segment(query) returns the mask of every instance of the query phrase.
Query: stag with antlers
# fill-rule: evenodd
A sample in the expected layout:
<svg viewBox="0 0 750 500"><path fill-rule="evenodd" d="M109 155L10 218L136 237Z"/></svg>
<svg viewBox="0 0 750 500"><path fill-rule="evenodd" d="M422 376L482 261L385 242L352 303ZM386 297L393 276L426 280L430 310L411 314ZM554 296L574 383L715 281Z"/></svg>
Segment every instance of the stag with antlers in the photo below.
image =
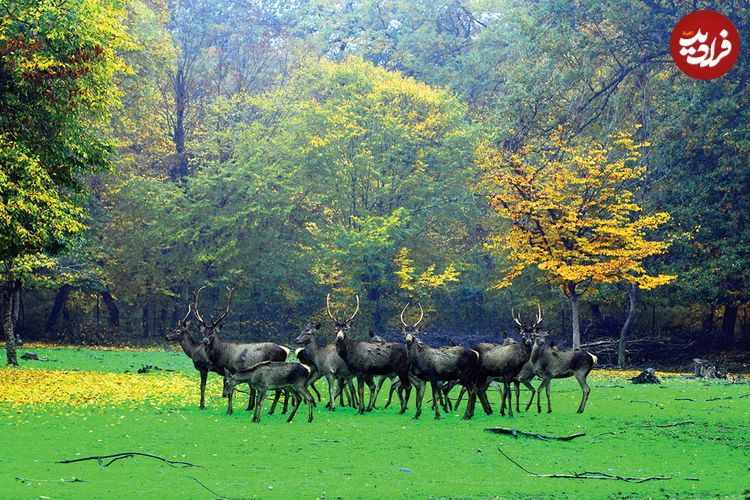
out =
<svg viewBox="0 0 750 500"><path fill-rule="evenodd" d="M503 384L501 415L504 415L505 404L507 400L508 413L512 418L512 399L510 387L510 383L516 378L530 358L533 342L533 333L544 317L539 306L536 323L530 326L524 325L520 317L516 317L513 307L511 312L515 322L520 325L521 335L521 342L500 345L488 343L479 344L475 349L480 353L480 360L478 370L476 398L471 393L464 418L472 418L474 411L477 396L485 411L488 415L492 413L492 409L487 398L486 391L491 380L501 380Z"/></svg>
<svg viewBox="0 0 750 500"><path fill-rule="evenodd" d="M424 345L418 338L418 326L424 318L424 310L419 303L420 318L411 326L406 323L404 316L409 304L403 308L400 317L402 328L406 343L411 372L415 375L417 392L417 408L414 418L420 418L422 407L422 402L427 381L431 386L436 420L440 418L439 406L438 402L441 397L440 382L458 380L472 395L476 391L474 379L479 360L479 355L477 351L460 346L434 348Z"/></svg>
<svg viewBox="0 0 750 500"><path fill-rule="evenodd" d="M195 294L193 314L200 326L207 355L216 370L221 370L222 375L226 369L233 373L252 367L263 361L285 361L290 350L282 346L270 342L256 343L241 343L225 342L220 339L218 335L223 325L224 320L230 311L233 288L228 288L227 304L224 311L218 319L208 322L204 320L200 313L199 306L199 296L205 286L198 289ZM229 391L227 415L232 413L232 395L233 391ZM254 397L254 391L251 386L249 410L253 409ZM275 402L280 394L277 392Z"/></svg>
<svg viewBox="0 0 750 500"><path fill-rule="evenodd" d="M359 310L359 297L356 295L356 307L354 313L346 320L341 320L332 311L330 301L330 293L326 299L327 313L334 323L336 338L335 344L337 352L357 378L358 383L359 413L363 414L365 410L364 399L364 386L366 382L371 392L367 411L371 411L374 405L376 392L373 377L380 375L390 376L395 375L406 389L406 395L402 403L400 413L404 413L411 389L409 377L409 362L405 345L398 343L376 343L361 341L354 341L348 337L348 333Z"/></svg>
<svg viewBox="0 0 750 500"><path fill-rule="evenodd" d="M170 341L179 341L184 353L192 360L195 368L200 374L200 409L205 409L205 388L209 371L213 371L221 375L211 362L206 352L203 342L199 342L194 340L189 330L190 324L188 319L192 313L193 304L189 302L187 314L183 319L179 320L177 326L165 336L165 340Z"/></svg>

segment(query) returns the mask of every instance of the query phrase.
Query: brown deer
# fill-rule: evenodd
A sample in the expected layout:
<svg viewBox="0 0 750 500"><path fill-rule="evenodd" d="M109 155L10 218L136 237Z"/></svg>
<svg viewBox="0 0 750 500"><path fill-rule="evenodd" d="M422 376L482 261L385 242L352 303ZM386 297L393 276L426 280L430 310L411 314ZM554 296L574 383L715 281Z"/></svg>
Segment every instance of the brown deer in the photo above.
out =
<svg viewBox="0 0 750 500"><path fill-rule="evenodd" d="M295 397L294 406L286 422L292 422L303 398L308 406L308 422L312 422L314 400L307 388L307 382L311 374L311 369L306 365L299 363L295 363L264 361L235 372L226 369L226 385L224 391L225 396L229 397L238 383L247 383L257 393L252 422L260 422L263 401L268 390L276 390L277 393L283 389L289 390Z"/></svg>
<svg viewBox="0 0 750 500"><path fill-rule="evenodd" d="M350 318L346 320L340 320L331 310L329 293L326 300L328 316L333 320L336 333L336 340L335 345L338 354L345 362L351 372L357 377L358 385L359 414L363 414L365 410L364 399L364 384L367 383L370 390L370 400L366 411L371 411L374 405L375 389L374 376L383 375L390 376L395 374L406 389L406 394L399 413L404 413L411 389L411 385L409 377L409 362L405 345L398 343L376 343L351 340L347 335L359 310L359 297L356 295L356 309Z"/></svg>
<svg viewBox="0 0 750 500"><path fill-rule="evenodd" d="M200 374L200 409L205 409L205 389L209 370L224 376L217 370L216 370L208 357L203 342L199 342L194 340L189 330L190 324L187 318L191 315L193 304L189 302L187 315L182 319L178 321L177 326L165 336L165 340L170 341L179 341L184 353L192 360L195 368Z"/></svg>
<svg viewBox="0 0 750 500"><path fill-rule="evenodd" d="M270 342L258 343L241 343L225 342L220 339L218 334L223 326L223 322L230 310L233 289L228 288L227 306L221 316L216 321L206 322L201 316L198 305L200 293L205 287L198 288L195 294L193 314L200 326L206 352L215 369L223 372L227 369L232 372L237 372L255 365L263 361L285 361L291 350ZM227 415L232 413L232 397L233 391L229 391ZM254 392L251 387L251 400L247 410L252 409L255 403Z"/></svg>
<svg viewBox="0 0 750 500"><path fill-rule="evenodd" d="M469 394L469 400L464 416L465 420L473 416L476 399L478 397L486 413L491 415L492 409L487 398L486 391L491 380L496 379L503 382L501 415L505 414L506 400L509 414L512 418L512 397L510 387L510 383L516 378L530 358L533 342L533 333L544 317L539 306L536 323L530 326L524 326L513 310L512 315L517 324L521 324L521 341L502 345L487 343L482 343L474 348L480 353L480 359L476 385L477 385L476 398Z"/></svg>
<svg viewBox="0 0 750 500"><path fill-rule="evenodd" d="M408 303L402 311L400 317L403 333L405 337L411 373L415 374L417 391L415 420L421 415L422 403L426 382L430 383L432 391L433 405L435 412L435 419L440 419L439 402L442 396L440 382L458 380L471 394L475 393L474 377L479 361L479 352L459 346L435 348L424 345L417 337L418 333L418 326L424 318L424 312L420 303L420 318L410 327L403 318L408 307Z"/></svg>
<svg viewBox="0 0 750 500"><path fill-rule="evenodd" d="M537 389L537 405L538 413L541 413L541 389L545 388L548 406L548 413L551 413L550 386L550 380L574 376L581 387L583 395L577 413L583 413L590 391L587 381L587 376L598 360L596 356L582 349L558 349L545 346L546 332L536 332L535 339L530 358L533 365L533 372L542 380Z"/></svg>
<svg viewBox="0 0 750 500"><path fill-rule="evenodd" d="M335 401L347 384L351 387L351 379L354 375L349 369L346 363L339 355L334 344L318 345L316 334L321 328L320 322L314 326L309 322L294 342L298 345L303 345L307 356L314 365L317 371L312 375L311 383L325 376L328 383L330 401L326 407L333 412L336 408Z"/></svg>

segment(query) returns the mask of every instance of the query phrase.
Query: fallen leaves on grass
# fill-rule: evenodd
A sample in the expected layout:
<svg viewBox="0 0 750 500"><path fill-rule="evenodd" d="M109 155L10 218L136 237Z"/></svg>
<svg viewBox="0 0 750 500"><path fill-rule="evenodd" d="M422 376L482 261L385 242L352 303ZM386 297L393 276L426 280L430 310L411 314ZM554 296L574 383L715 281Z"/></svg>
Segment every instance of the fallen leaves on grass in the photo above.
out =
<svg viewBox="0 0 750 500"><path fill-rule="evenodd" d="M0 403L7 403L16 407L31 404L57 404L81 406L111 406L126 403L150 402L156 404L182 404L194 401L197 390L197 377L190 377L177 373L144 376L133 374L47 370L28 370L4 368L0 370Z"/></svg>

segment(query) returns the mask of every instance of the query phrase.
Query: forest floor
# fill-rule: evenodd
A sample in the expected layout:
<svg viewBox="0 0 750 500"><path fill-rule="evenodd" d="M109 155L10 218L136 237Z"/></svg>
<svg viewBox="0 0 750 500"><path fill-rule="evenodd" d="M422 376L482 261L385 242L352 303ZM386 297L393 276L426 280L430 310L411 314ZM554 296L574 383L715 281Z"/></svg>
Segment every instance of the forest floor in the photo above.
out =
<svg viewBox="0 0 750 500"><path fill-rule="evenodd" d="M740 498L750 493L750 384L697 380L663 372L663 385L633 385L626 379L635 373L595 371L589 377L592 392L585 414L575 414L582 393L573 379L552 382L553 413L522 412L513 418L478 413L470 422L460 419L463 408L436 421L426 407L421 420L412 420L414 401L404 416L391 407L361 417L348 407L330 413L318 404L313 423L307 423L304 408L289 425L284 414L267 415L267 404L260 424L252 424L244 408L245 394L235 397L235 413L227 417L218 377L210 375L206 410L198 409L198 374L181 351L55 348L31 345L18 350L20 355L30 350L49 361L25 361L19 369L0 369L0 433L2 440L0 490L5 498L396 498L637 497L677 498L726 496ZM151 457L137 456L112 462L91 460L62 464L61 460L136 451L198 466L181 468ZM492 434L483 429L499 425L527 432L558 436L586 433L571 441L545 441L529 437ZM640 481L538 477L523 470L511 461L536 474L572 474L593 471L613 475L653 479ZM496 406L497 391L490 396Z"/></svg>

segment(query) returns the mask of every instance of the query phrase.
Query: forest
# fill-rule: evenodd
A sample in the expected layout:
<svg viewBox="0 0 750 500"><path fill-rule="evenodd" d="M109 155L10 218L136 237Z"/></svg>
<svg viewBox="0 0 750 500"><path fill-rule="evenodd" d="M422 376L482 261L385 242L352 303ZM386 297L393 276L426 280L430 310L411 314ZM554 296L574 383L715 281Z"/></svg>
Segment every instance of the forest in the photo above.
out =
<svg viewBox="0 0 750 500"><path fill-rule="evenodd" d="M531 316L540 303L551 335L561 345L609 345L604 363L628 365L648 356L627 345L654 339L656 358L683 346L688 357L708 349L745 348L750 344L748 305L750 298L750 62L744 49L730 73L711 81L692 80L674 65L667 44L672 28L688 11L719 8L737 26L744 47L750 46L750 5L746 1L586 0L387 0L177 0L10 0L0 5L0 263L3 275L3 327L5 338L91 344L156 343L182 318L195 290L204 285L204 307L223 308L226 286L235 290L226 332L252 340L289 341L308 322L324 318L327 293L344 305L361 298L360 329L387 335L399 327L398 314L406 303L421 303L427 314L425 330L460 344L513 330L511 308Z"/></svg>

